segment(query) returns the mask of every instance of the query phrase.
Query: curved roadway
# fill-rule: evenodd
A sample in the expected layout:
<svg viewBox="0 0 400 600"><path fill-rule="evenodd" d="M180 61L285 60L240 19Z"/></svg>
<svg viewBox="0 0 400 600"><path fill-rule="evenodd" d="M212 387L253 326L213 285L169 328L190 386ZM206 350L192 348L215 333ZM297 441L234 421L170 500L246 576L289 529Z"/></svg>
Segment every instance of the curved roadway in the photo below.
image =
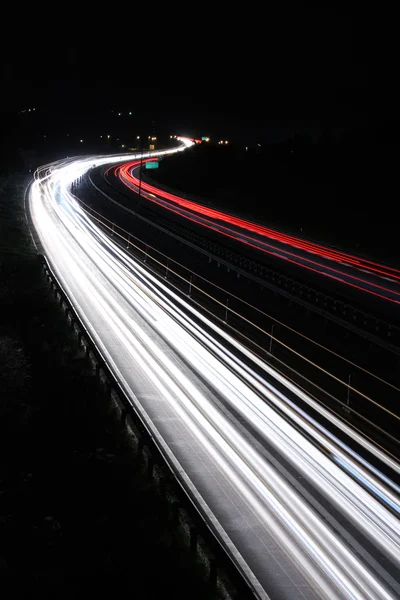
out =
<svg viewBox="0 0 400 600"><path fill-rule="evenodd" d="M240 242L265 254L292 266L299 267L307 272L324 276L340 284L395 305L400 305L400 269L384 265L303 239L267 227L180 197L145 181L140 181L141 195L152 203L197 224ZM136 172L140 167L140 161L131 161L107 171L108 176L115 175L127 187L137 194L139 187L139 179Z"/></svg>
<svg viewBox="0 0 400 600"><path fill-rule="evenodd" d="M259 598L306 599L392 599L400 597L400 489L397 484L400 466L339 421L331 426L340 428L360 449L360 455L298 408L290 399L294 394L311 403L306 394L258 359L221 328L215 325L136 259L126 253L88 218L71 193L71 183L95 164L116 163L115 157L89 157L55 163L37 171L29 196L29 210L41 251L45 253L77 310L127 394L154 435L167 461L179 476ZM367 461L369 454L380 460L393 475L387 478ZM278 390L274 383L286 386L287 395Z"/></svg>

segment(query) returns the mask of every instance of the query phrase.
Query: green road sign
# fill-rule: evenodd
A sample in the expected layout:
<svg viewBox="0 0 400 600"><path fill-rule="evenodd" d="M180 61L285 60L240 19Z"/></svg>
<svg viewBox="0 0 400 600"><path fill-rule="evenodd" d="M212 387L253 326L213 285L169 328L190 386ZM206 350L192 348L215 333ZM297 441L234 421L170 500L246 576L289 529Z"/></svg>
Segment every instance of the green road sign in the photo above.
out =
<svg viewBox="0 0 400 600"><path fill-rule="evenodd" d="M158 161L154 161L150 162L146 162L146 169L155 169L159 167Z"/></svg>

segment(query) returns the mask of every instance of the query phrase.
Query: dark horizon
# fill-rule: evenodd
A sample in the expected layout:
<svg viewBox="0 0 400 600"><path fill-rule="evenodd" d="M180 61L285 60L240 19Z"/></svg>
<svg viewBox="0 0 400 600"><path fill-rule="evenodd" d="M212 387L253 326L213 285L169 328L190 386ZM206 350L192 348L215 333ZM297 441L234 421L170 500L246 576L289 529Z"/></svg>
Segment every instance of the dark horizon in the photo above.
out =
<svg viewBox="0 0 400 600"><path fill-rule="evenodd" d="M0 109L4 119L16 111L35 106L57 124L51 115L58 111L60 116L58 123L79 121L91 112L98 114L110 109L135 111L137 117L191 136L202 135L237 138L243 142L263 140L278 141L297 133L305 133L314 137L326 130L338 131L360 127L374 127L385 119L398 119L397 97L394 92L392 43L389 22L383 31L375 15L322 7L315 9L299 7L288 12L277 8L269 9L262 22L243 14L229 30L217 23L205 26L201 23L187 35L180 34L179 21L173 31L153 21L154 35L148 42L145 32L135 34L134 40L121 33L111 31L108 37L95 45L87 32L62 40L50 51L52 40L46 37L36 39L27 57L10 54L3 59L2 80L4 92L0 100Z"/></svg>

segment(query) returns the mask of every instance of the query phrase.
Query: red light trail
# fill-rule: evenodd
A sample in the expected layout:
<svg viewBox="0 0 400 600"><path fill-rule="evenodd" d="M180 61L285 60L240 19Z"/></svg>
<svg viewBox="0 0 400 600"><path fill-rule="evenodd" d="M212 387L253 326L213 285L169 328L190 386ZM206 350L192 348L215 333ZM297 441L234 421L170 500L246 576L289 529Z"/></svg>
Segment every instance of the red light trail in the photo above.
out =
<svg viewBox="0 0 400 600"><path fill-rule="evenodd" d="M347 269L355 269L380 278L389 278L394 285L400 283L400 270L359 257L281 232L185 199L160 189L141 180L142 197L146 191L153 196L144 195L148 200L188 219L226 236L242 242L252 247L307 269L329 277L378 297L400 305L400 291L383 286L365 277L351 274ZM115 168L114 173L126 186L137 188L140 180L132 174L132 169L140 165L140 161L133 161ZM342 271L323 263L318 262L318 258L338 263L347 268ZM314 255L312 260L304 256L294 253L295 249ZM267 242L264 238L290 247L292 251ZM231 229L228 225L241 229L240 233L235 229ZM256 234L257 238L250 234Z"/></svg>

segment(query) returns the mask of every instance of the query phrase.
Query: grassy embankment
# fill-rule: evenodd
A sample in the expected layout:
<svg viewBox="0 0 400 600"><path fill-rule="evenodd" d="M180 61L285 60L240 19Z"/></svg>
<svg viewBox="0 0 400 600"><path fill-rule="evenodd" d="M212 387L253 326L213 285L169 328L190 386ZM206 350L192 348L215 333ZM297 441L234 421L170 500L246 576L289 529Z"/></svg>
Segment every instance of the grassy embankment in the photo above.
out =
<svg viewBox="0 0 400 600"><path fill-rule="evenodd" d="M101 592L130 593L135 597L204 598L211 597L196 567L170 532L161 501L141 472L139 462L133 456L126 433L117 420L108 400L98 386L58 306L46 286L25 219L23 198L27 181L25 176L2 177L0 192L0 437L1 449L0 472L0 578L11 585L13 592L49 592L54 597L71 597L87 589L94 595Z"/></svg>

